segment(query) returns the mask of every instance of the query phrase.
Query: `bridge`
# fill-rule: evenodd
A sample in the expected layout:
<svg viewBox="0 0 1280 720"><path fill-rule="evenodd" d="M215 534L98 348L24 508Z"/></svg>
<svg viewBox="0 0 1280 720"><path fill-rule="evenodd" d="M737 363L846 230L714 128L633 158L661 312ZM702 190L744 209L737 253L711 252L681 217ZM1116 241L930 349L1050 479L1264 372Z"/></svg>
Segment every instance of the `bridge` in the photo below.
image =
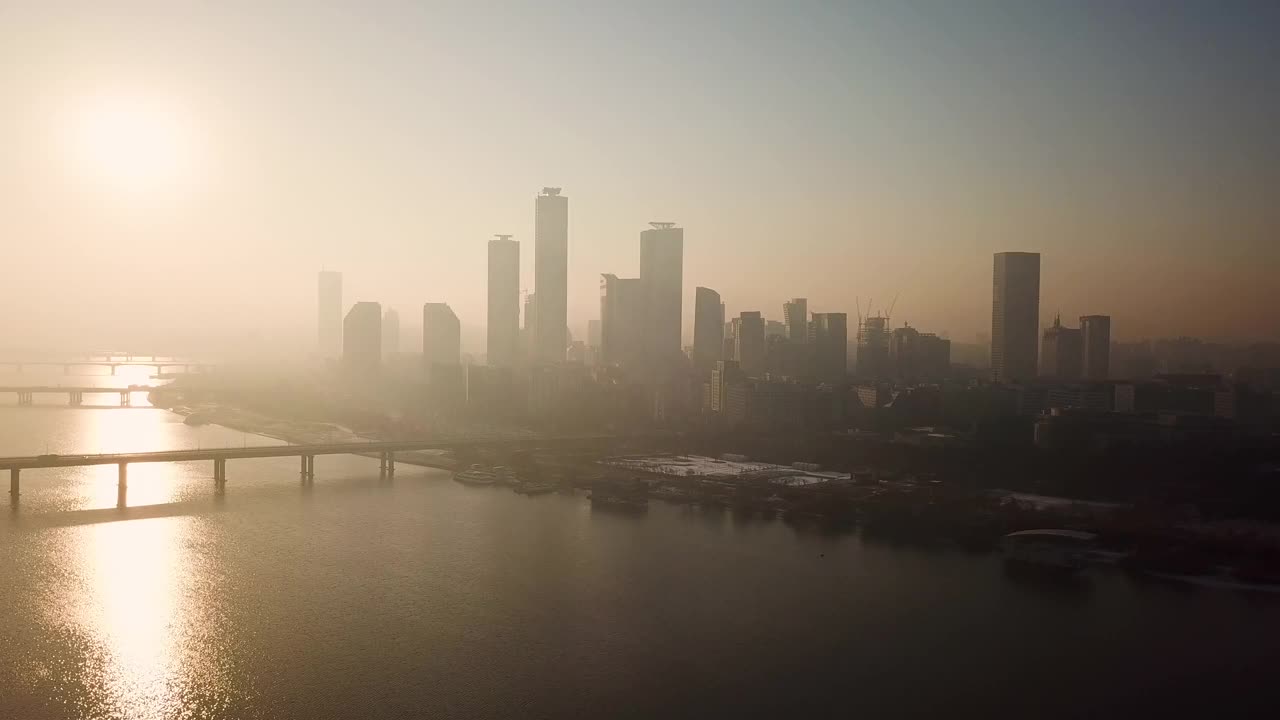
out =
<svg viewBox="0 0 1280 720"><path fill-rule="evenodd" d="M395 474L396 453L428 450L499 449L530 451L543 448L569 449L574 447L595 448L627 439L614 436L594 435L551 438L518 438L444 441L436 440L329 443L206 449L76 455L45 454L36 456L0 457L0 470L9 469L11 500L16 504L20 491L21 471L44 468L118 465L118 489L122 496L126 490L128 465L134 463L212 461L215 486L218 490L224 489L227 481L227 460L288 457L300 457L300 473L305 482L314 479L316 456L348 454L379 457L380 473L387 478ZM419 461L413 464L444 467Z"/></svg>
<svg viewBox="0 0 1280 720"><path fill-rule="evenodd" d="M119 395L119 407L127 408L132 406L131 397L133 393L149 392L160 386L144 385L131 385L126 388L117 388L86 386L0 386L0 394L16 393L18 406L30 406L34 404L34 396L38 394L67 394L69 406L82 406L85 395Z"/></svg>
<svg viewBox="0 0 1280 720"><path fill-rule="evenodd" d="M207 372L217 367L213 363L178 360L157 360L153 358L146 360L108 358L106 359L94 359L65 361L51 360L0 360L0 366L12 366L17 373L22 373L26 367L44 366L49 367L62 367L64 375L71 375L71 368L90 367L109 367L112 375L116 375L118 368L131 366L152 367L157 374L163 374L166 368L181 368L183 372Z"/></svg>

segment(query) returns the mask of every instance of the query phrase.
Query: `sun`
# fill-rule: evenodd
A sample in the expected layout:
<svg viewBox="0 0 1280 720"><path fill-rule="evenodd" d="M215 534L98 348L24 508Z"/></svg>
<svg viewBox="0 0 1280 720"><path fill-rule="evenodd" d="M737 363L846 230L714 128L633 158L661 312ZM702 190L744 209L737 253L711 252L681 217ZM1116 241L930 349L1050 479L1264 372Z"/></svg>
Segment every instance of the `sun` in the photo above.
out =
<svg viewBox="0 0 1280 720"><path fill-rule="evenodd" d="M191 171L193 147L189 124L178 110L157 100L123 97L97 98L77 111L74 117L72 142L75 166L87 177L114 190L135 193L155 192L169 189L187 179Z"/></svg>

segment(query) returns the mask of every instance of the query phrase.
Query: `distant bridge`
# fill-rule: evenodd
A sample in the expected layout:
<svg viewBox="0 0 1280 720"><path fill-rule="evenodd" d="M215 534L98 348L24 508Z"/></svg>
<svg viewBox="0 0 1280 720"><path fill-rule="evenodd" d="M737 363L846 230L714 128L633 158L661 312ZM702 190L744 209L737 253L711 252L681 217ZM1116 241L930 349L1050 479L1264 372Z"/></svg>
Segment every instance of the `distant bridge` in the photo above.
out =
<svg viewBox="0 0 1280 720"><path fill-rule="evenodd" d="M34 404L34 396L38 394L66 394L70 406L82 406L85 395L102 395L119 394L119 407L126 408L132 407L131 397L133 393L148 392L159 387L150 385L131 385L126 388L118 388L87 386L59 386L0 386L0 394L15 393L19 406L30 406Z"/></svg>
<svg viewBox="0 0 1280 720"><path fill-rule="evenodd" d="M437 440L309 444L270 446L77 455L44 454L36 456L0 457L0 470L10 470L10 494L15 504L20 493L20 475L22 470L118 464L118 488L122 496L127 487L127 468L130 463L213 461L215 488L224 489L227 481L226 466L229 459L300 457L300 473L305 481L315 476L315 456L349 454L380 457L380 474L390 477L395 472L396 453L427 450L500 449L529 451L546 448L565 449L579 448L590 449L606 448L617 442L637 439L603 435L549 438L519 438L445 441ZM413 464L428 464L420 461Z"/></svg>
<svg viewBox="0 0 1280 720"><path fill-rule="evenodd" d="M153 358L146 360L107 358L109 359L95 359L64 361L38 360L0 360L0 366L12 366L17 373L22 373L27 366L62 367L64 375L69 375L72 368L83 367L110 367L112 376L116 374L119 367L126 366L140 366L154 368L157 374L162 374L166 368L181 368L183 372L207 372L217 367L214 363L179 360L157 360Z"/></svg>

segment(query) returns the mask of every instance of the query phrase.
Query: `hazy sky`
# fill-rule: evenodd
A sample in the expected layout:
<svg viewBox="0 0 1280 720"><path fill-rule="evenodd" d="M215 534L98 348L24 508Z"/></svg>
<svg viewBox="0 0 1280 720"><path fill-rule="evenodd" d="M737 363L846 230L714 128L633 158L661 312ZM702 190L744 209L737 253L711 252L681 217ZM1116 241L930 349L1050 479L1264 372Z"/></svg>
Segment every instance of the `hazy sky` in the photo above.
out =
<svg viewBox="0 0 1280 720"><path fill-rule="evenodd" d="M539 2L515 4L413 2L0 0L0 346L67 336L183 327L209 337L248 333L313 342L316 270L343 271L347 301L380 300L417 324L424 301L447 301L473 329L484 322L485 242L495 232L521 240L526 288L532 288L533 197L543 185L561 186L570 199L570 324L576 334L598 313L598 275L638 273L638 233L652 220L676 221L685 228L686 317L696 284L718 289L732 314L755 308L779 320L784 299L807 295L811 311L855 311L855 296L882 306L899 293L894 319L966 340L989 330L992 251L1043 252L1042 316L1111 313L1116 336L1280 337L1280 3L1139 1L1005 2Z"/></svg>

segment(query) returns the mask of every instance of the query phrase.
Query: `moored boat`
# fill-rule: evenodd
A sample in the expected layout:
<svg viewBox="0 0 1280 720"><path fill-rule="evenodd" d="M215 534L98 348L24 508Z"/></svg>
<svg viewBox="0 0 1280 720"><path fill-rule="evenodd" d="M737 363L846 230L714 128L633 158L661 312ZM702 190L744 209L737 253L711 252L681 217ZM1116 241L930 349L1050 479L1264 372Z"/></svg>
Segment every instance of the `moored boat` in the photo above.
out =
<svg viewBox="0 0 1280 720"><path fill-rule="evenodd" d="M486 469L480 465L476 464L471 466L467 470L455 472L452 478L457 482L468 485L483 486L489 486L495 484L496 478L494 473Z"/></svg>
<svg viewBox="0 0 1280 720"><path fill-rule="evenodd" d="M1094 533L1062 529L1038 529L1015 532L1004 536L1002 543L1006 561L1029 566L1075 572L1084 568L1097 537Z"/></svg>

